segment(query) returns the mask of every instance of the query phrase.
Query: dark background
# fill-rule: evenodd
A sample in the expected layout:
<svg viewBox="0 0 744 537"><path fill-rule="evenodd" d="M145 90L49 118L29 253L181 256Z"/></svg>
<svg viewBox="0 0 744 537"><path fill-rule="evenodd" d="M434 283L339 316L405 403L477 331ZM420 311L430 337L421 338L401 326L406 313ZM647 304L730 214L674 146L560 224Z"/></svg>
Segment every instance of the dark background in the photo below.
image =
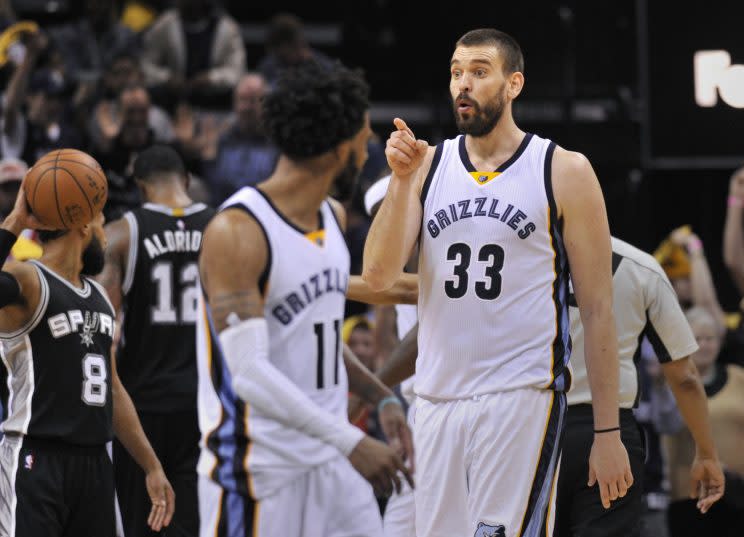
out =
<svg viewBox="0 0 744 537"><path fill-rule="evenodd" d="M311 46L364 70L373 90L372 124L382 139L387 138L394 115L404 116L417 134L433 143L456 134L448 98L448 62L456 39L472 28L492 26L513 34L524 50L526 87L515 105L515 115L521 128L554 139L563 147L585 153L593 163L604 189L613 234L650 252L674 227L688 223L702 237L724 308L735 309L738 298L722 263L721 244L728 180L734 168L744 164L744 109L737 110L721 102L714 108L698 108L693 97L692 54L697 50L726 49L735 63L744 63L744 2L709 0L705 2L670 2L658 0L603 2L584 0L510 2L363 0L320 2L223 0L222 4L243 26L249 68L254 68L264 53L263 38L270 17L282 12L294 13L304 21ZM49 3L42 0L13 1L19 11ZM58 4L76 8L78 2L62 0Z"/></svg>

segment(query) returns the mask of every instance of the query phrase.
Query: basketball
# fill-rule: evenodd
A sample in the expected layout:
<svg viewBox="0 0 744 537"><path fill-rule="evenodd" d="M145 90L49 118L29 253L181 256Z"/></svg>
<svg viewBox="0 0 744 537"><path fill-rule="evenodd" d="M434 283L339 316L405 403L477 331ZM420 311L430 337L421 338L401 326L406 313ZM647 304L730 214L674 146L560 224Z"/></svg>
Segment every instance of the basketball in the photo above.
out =
<svg viewBox="0 0 744 537"><path fill-rule="evenodd" d="M79 228L89 223L102 210L107 198L108 189L106 177L101 167L95 159L86 153L75 149L61 149L52 151L40 158L28 172L24 181L26 199L32 213L45 225L58 229L70 229Z"/></svg>

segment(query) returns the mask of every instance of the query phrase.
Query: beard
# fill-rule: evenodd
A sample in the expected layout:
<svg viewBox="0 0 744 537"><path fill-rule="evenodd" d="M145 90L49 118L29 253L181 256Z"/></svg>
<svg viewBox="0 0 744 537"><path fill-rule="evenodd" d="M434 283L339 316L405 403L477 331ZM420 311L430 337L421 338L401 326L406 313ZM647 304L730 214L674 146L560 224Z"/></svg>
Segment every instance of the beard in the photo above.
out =
<svg viewBox="0 0 744 537"><path fill-rule="evenodd" d="M105 260L103 248L101 243L95 235L93 235L89 244L83 252L82 257L82 261L83 265L80 273L87 276L95 276L101 273L104 267Z"/></svg>
<svg viewBox="0 0 744 537"><path fill-rule="evenodd" d="M334 180L333 187L333 196L340 201L347 201L351 200L360 170L356 163L356 152L350 151L349 157L347 163Z"/></svg>
<svg viewBox="0 0 744 537"><path fill-rule="evenodd" d="M500 91L498 95L494 100L483 107L478 102L464 94L460 94L453 102L453 109L457 126L460 133L476 137L481 137L490 133L498 123L505 109L506 99ZM459 114L457 108L457 99L467 98L473 109L470 118L466 119Z"/></svg>

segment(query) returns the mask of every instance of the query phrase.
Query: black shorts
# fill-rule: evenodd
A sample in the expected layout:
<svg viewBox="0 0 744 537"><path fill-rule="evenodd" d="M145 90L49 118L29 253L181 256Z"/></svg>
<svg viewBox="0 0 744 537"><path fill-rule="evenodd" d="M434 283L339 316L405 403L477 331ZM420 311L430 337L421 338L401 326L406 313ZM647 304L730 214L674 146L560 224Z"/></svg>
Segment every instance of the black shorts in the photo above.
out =
<svg viewBox="0 0 744 537"><path fill-rule="evenodd" d="M169 537L197 537L199 533L199 515L197 491L197 476L196 467L200 452L198 443L200 438L197 413L196 409L189 411L173 412L166 414L139 413L140 420L145 433L160 461L176 495L176 509L173 520L162 535ZM147 521L152 505L146 489L144 472L131 457L120 442L114 439L113 449L115 484L124 530L125 537L143 537L159 535L148 528Z"/></svg>
<svg viewBox="0 0 744 537"><path fill-rule="evenodd" d="M111 461L104 446L74 446L58 442L37 440L20 436L7 435L0 444L0 535L15 537L114 537L115 529L113 475Z"/></svg>
<svg viewBox="0 0 744 537"><path fill-rule="evenodd" d="M640 537L641 519L644 512L642 501L644 461L645 453L640 429L630 409L620 409L621 437L629 456L634 482L625 497L612 502L609 509L603 508L597 484L588 488L588 461L593 441L593 415L591 405L581 404L568 407L563 439L562 458L558 481L554 537Z"/></svg>

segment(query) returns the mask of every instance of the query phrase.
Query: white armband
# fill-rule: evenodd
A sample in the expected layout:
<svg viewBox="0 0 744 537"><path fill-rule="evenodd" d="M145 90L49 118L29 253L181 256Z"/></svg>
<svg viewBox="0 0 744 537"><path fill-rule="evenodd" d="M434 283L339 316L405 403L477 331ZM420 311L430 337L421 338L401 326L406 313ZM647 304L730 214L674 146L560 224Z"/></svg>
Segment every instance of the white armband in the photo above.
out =
<svg viewBox="0 0 744 537"><path fill-rule="evenodd" d="M253 318L228 327L221 332L219 337L225 359L232 378L232 386L236 394L243 400L256 408L263 414L338 448L347 457L365 435L361 430L353 426L346 420L333 415L317 405L277 368L270 361L268 356L269 342L267 321L263 318Z"/></svg>

